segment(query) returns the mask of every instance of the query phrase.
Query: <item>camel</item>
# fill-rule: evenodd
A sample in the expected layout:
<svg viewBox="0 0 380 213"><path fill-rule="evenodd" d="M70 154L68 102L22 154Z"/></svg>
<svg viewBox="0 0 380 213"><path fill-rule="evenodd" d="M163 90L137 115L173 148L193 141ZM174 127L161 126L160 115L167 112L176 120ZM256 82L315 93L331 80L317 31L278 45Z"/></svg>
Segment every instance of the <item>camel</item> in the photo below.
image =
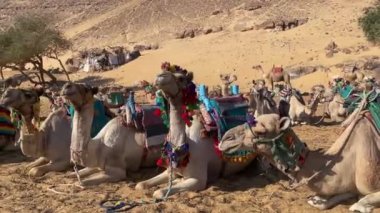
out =
<svg viewBox="0 0 380 213"><path fill-rule="evenodd" d="M316 91L313 96L309 104L305 103L300 93L294 89L289 89L291 88L287 87L279 93L282 97L279 106L280 116L282 117L289 116L292 122L292 124L296 124L301 123L301 124L310 123L312 117L316 111L319 103L322 97L324 91Z"/></svg>
<svg viewBox="0 0 380 213"><path fill-rule="evenodd" d="M248 103L250 110L256 117L263 114L267 114L278 113L277 105L275 101L273 100L272 93L265 87L257 87L257 90L256 88L252 88L250 93L245 95L245 97L248 101Z"/></svg>
<svg viewBox="0 0 380 213"><path fill-rule="evenodd" d="M347 114L347 110L344 107L344 100L338 92L331 89L328 89L324 94L322 100L321 98L321 102L323 105L323 113L324 113L322 118L318 123L322 122L326 116L327 115L329 116L331 121L334 122L341 122L345 119Z"/></svg>
<svg viewBox="0 0 380 213"><path fill-rule="evenodd" d="M75 112L73 118L73 130L71 136L71 161L79 165L86 167L78 172L80 178L85 178L82 182L82 186L96 185L105 182L116 182L126 179L126 171L136 171L143 167L150 167L155 165L155 161L160 157L160 153L146 147L147 138L145 132L141 131L130 125L131 121L128 118L126 123L119 117L114 118L107 123L94 138L91 138L91 127L93 120L93 116L96 112L93 106L95 100L94 96L98 91L98 87L91 87L87 85L74 83L66 83L63 87L61 93L74 107ZM165 134L154 137L151 142L160 145L165 138Z"/></svg>
<svg viewBox="0 0 380 213"><path fill-rule="evenodd" d="M277 131L269 140L262 139L254 132L267 133L265 129L268 125L257 125L249 129L244 129L240 126L230 130L226 133L218 147L224 152L229 152L239 150L254 150L263 155L274 165L291 178L298 185L307 184L311 190L318 194L308 199L309 204L321 210L332 208L339 203L351 198L362 197L357 202L350 207L350 211L355 211L364 213L371 212L374 207L380 205L380 180L379 176L380 162L380 134L373 121L369 116L367 111L362 111L368 100L364 98L359 107L355 111L342 125L347 128L335 142L326 152L312 151L307 154L307 148L301 144L297 137L293 136L288 137L289 140L282 141L278 139L279 134L286 132L285 129L290 126L290 120L287 118L280 119L277 115L268 115L271 119L273 123L280 127L281 131ZM291 156L290 162L283 160L277 152L281 146L286 146L287 154L282 156ZM282 142L288 142L288 147ZM258 119L260 123L260 116Z"/></svg>
<svg viewBox="0 0 380 213"><path fill-rule="evenodd" d="M275 64L269 72L265 72L262 67L263 66L260 65L252 67L253 69L261 71L263 75L263 78L271 85L271 89L273 92L274 88L274 82L283 82L291 88L292 87L290 81L290 76L288 72L284 71L283 67L275 67Z"/></svg>
<svg viewBox="0 0 380 213"><path fill-rule="evenodd" d="M222 82L222 94L225 98L226 97L231 95L230 88L231 84L236 81L237 81L237 77L236 75L226 74L220 74L219 76Z"/></svg>
<svg viewBox="0 0 380 213"><path fill-rule="evenodd" d="M356 67L356 65L352 65L354 66L348 66L346 67L342 70L343 74L343 78L347 81L352 83L357 82L362 82L365 77L365 74Z"/></svg>
<svg viewBox="0 0 380 213"><path fill-rule="evenodd" d="M66 170L70 165L70 153L69 149L71 141L70 136L71 131L70 122L66 117L66 110L62 108L49 114L45 121L39 127L35 125L35 120L38 116L36 104L39 104L40 97L43 93L43 90L39 89L34 89L26 90L9 88L3 93L0 103L5 106L13 109L19 112L22 116L23 125L21 127L21 135L19 141L23 154L29 157L37 158L38 159L31 163L27 166L29 170L28 174L32 176L42 176L49 172L60 172Z"/></svg>
<svg viewBox="0 0 380 213"><path fill-rule="evenodd" d="M158 189L152 195L157 198L163 198L179 192L188 191L198 191L206 188L206 184L218 178L218 177L228 175L240 171L248 165L255 158L250 158L246 161L241 163L234 163L226 162L224 165L222 159L218 155L214 149L214 139L207 137L200 137L204 127L198 114L192 116L192 122L191 127L187 126L188 120L183 118L183 104L184 94L188 97L190 91L193 86L194 92L191 92L195 97L195 86L192 82L193 76L191 72L183 71L176 71L172 72L164 71L156 77L156 85L170 105L169 118L170 128L165 147L165 154L171 158L163 160L167 168L164 172L155 177L137 184L135 189L139 190L148 189L171 180L177 176L183 177L183 179L173 183L172 187L163 189ZM172 150L175 150L173 154Z"/></svg>

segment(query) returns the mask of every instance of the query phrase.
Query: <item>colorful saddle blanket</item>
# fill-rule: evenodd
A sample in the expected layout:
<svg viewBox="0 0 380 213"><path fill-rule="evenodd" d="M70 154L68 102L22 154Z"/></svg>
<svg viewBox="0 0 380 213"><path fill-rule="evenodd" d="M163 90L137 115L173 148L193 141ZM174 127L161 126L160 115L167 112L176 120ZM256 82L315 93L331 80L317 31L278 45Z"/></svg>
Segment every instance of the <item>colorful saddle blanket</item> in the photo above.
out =
<svg viewBox="0 0 380 213"><path fill-rule="evenodd" d="M4 107L0 106L0 135L14 136L16 133L16 128L13 124L11 120L11 112L7 109Z"/></svg>
<svg viewBox="0 0 380 213"><path fill-rule="evenodd" d="M95 112L91 130L91 137L95 137L100 131L108 122L111 119L106 116L106 114L105 107L101 100L95 100L94 104L93 104ZM69 108L70 117L72 118L74 115L75 111L73 106L71 104Z"/></svg>
<svg viewBox="0 0 380 213"><path fill-rule="evenodd" d="M219 139L227 130L243 124L246 122L246 117L248 110L248 105L245 99L240 95L236 96L226 97L221 98L209 99L205 97L201 99L203 103L202 103L200 107L201 112L205 122L205 127L208 132L213 131L217 131Z"/></svg>
<svg viewBox="0 0 380 213"><path fill-rule="evenodd" d="M161 117L156 116L155 113L159 108L158 106L152 105L136 105L136 116L134 120L135 121L135 125L138 130L143 131L146 133L147 138L159 135L167 134L168 133L168 129L164 124L161 118Z"/></svg>

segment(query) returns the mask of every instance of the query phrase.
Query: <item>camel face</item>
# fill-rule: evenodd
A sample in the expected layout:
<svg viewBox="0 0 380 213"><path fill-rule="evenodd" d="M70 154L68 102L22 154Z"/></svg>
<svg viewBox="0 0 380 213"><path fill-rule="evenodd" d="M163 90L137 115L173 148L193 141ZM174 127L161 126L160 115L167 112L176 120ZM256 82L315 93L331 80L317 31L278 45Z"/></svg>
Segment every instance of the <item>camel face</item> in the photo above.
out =
<svg viewBox="0 0 380 213"><path fill-rule="evenodd" d="M77 109L93 100L93 95L94 95L98 92L98 88L96 87L92 87L82 84L77 84L69 82L64 85L61 91L61 95L66 99L77 108Z"/></svg>
<svg viewBox="0 0 380 213"><path fill-rule="evenodd" d="M24 90L9 88L3 94L0 101L0 104L6 106L4 107L9 107L13 108L17 110L21 110L22 107L28 105L32 105L39 101L39 96L41 96L43 92L42 90Z"/></svg>
<svg viewBox="0 0 380 213"><path fill-rule="evenodd" d="M192 81L192 74L190 71L189 73L184 71L173 72L167 71L163 71L163 72L158 75L157 75L155 83L158 88L158 89L162 90L165 94L170 96L173 97L179 95L180 91L185 88L188 84L188 83Z"/></svg>
<svg viewBox="0 0 380 213"><path fill-rule="evenodd" d="M260 154L263 154L267 156L272 156L271 147L272 149L271 143L259 143L263 139L270 139L275 137L282 131L286 129L290 126L290 119L285 117L280 119L280 116L276 114L265 114L257 117L256 122L257 122L254 126L250 127L246 125L242 125L234 128L226 132L221 141L219 147L220 150L227 153L231 153L240 150L250 150L255 151Z"/></svg>

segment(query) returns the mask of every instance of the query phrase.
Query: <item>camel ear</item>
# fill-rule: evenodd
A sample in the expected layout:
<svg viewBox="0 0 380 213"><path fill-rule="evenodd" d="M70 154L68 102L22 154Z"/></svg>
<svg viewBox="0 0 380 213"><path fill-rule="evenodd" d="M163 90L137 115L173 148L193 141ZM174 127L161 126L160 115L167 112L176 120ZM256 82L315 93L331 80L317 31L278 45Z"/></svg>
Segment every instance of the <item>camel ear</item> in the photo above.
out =
<svg viewBox="0 0 380 213"><path fill-rule="evenodd" d="M193 81L194 76L193 72L187 72L186 76L188 81Z"/></svg>
<svg viewBox="0 0 380 213"><path fill-rule="evenodd" d="M291 126L291 122L290 118L286 117L282 117L284 118L281 118L279 122L280 122L280 131L283 131L287 129Z"/></svg>
<svg viewBox="0 0 380 213"><path fill-rule="evenodd" d="M99 92L99 88L97 87L91 87L91 93L94 95L98 93Z"/></svg>
<svg viewBox="0 0 380 213"><path fill-rule="evenodd" d="M45 92L46 91L42 88L35 88L34 90L38 96L38 97L42 96Z"/></svg>

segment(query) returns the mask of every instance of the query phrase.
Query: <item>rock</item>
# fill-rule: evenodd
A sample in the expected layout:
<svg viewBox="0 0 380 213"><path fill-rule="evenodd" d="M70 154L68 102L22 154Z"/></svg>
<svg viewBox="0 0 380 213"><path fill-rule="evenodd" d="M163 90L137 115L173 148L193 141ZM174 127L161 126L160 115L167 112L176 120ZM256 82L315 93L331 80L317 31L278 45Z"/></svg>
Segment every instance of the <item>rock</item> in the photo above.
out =
<svg viewBox="0 0 380 213"><path fill-rule="evenodd" d="M195 33L194 30L190 29L189 30L185 30L184 35L185 38L194 38L195 37Z"/></svg>
<svg viewBox="0 0 380 213"><path fill-rule="evenodd" d="M298 19L298 26L305 24L308 22L308 18L303 18L305 19Z"/></svg>
<svg viewBox="0 0 380 213"><path fill-rule="evenodd" d="M284 31L286 30L286 26L284 21L283 20L279 20L274 22L275 24L275 30L278 31Z"/></svg>
<svg viewBox="0 0 380 213"><path fill-rule="evenodd" d="M327 51L326 54L327 59L328 58L332 58L334 55L334 51Z"/></svg>
<svg viewBox="0 0 380 213"><path fill-rule="evenodd" d="M159 44L155 43L153 44L151 44L151 48L152 50L156 50L159 49Z"/></svg>
<svg viewBox="0 0 380 213"><path fill-rule="evenodd" d="M237 24L233 27L234 31L243 32L249 31L254 29L253 28L252 26L248 26L244 23L239 23Z"/></svg>
<svg viewBox="0 0 380 213"><path fill-rule="evenodd" d="M217 15L223 12L220 10L216 10L212 12L212 15Z"/></svg>
<svg viewBox="0 0 380 213"><path fill-rule="evenodd" d="M346 54L350 54L353 52L348 48L343 48L341 51Z"/></svg>
<svg viewBox="0 0 380 213"><path fill-rule="evenodd" d="M174 35L175 39L181 39L185 38L185 30L183 30L183 31L175 33Z"/></svg>
<svg viewBox="0 0 380 213"><path fill-rule="evenodd" d="M140 51L150 50L152 49L151 45L148 45L138 44L134 46L133 49L133 50L138 51L142 52Z"/></svg>
<svg viewBox="0 0 380 213"><path fill-rule="evenodd" d="M262 5L255 2L252 2L250 3L245 4L244 8L243 6L243 9L248 11L252 11L262 8Z"/></svg>
<svg viewBox="0 0 380 213"><path fill-rule="evenodd" d="M325 50L330 51L332 51L338 48L338 45L333 41L332 41L326 46Z"/></svg>
<svg viewBox="0 0 380 213"><path fill-rule="evenodd" d="M213 27L212 30L213 33L219 32L223 31L223 27L221 26L216 26L218 27Z"/></svg>
<svg viewBox="0 0 380 213"><path fill-rule="evenodd" d="M209 34L213 32L212 28L207 28L203 30L203 34L205 34L205 35Z"/></svg>
<svg viewBox="0 0 380 213"><path fill-rule="evenodd" d="M274 22L269 20L270 21L266 21L258 25L257 26L258 29L273 29L275 28L275 24Z"/></svg>

